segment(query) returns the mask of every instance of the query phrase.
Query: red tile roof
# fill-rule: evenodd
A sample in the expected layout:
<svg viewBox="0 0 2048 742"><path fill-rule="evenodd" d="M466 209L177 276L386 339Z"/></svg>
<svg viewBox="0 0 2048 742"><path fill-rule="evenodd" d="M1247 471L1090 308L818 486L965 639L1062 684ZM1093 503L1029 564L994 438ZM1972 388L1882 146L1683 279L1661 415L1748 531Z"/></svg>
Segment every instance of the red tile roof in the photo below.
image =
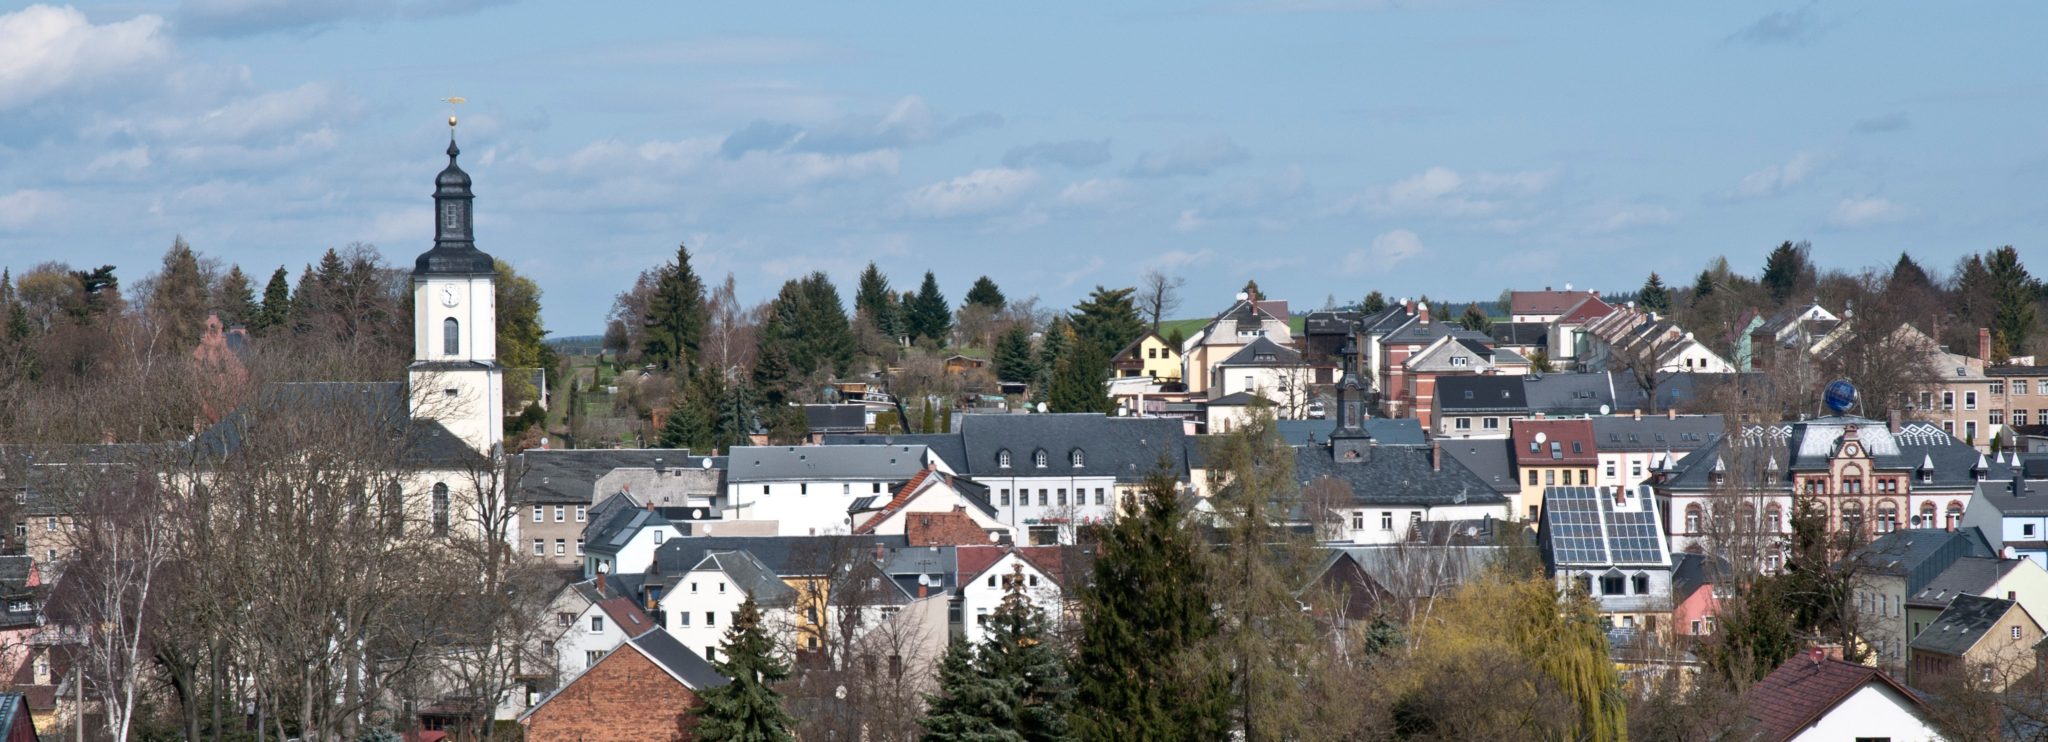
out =
<svg viewBox="0 0 2048 742"><path fill-rule="evenodd" d="M914 476L898 489L890 501L879 511L854 529L854 534L867 534L909 503L927 480L936 474L935 469L929 466Z"/></svg>
<svg viewBox="0 0 2048 742"><path fill-rule="evenodd" d="M1513 454L1519 466L1590 466L1598 463L1593 424L1590 419L1550 420L1523 419L1512 421ZM1556 443L1562 458L1552 458L1551 443ZM1540 432L1545 439L1537 445L1536 438ZM1531 451L1532 443L1540 450ZM1573 450L1574 443L1578 444L1578 450Z"/></svg>
<svg viewBox="0 0 2048 742"><path fill-rule="evenodd" d="M956 564L962 585L978 579L1005 556L1013 552L1017 553L1022 559L1056 582L1064 582L1062 550L1057 546L980 546L976 547L962 546L956 550Z"/></svg>
<svg viewBox="0 0 2048 742"><path fill-rule="evenodd" d="M656 627L653 622L629 597L618 597L599 601L597 605L629 638L636 637Z"/></svg>
<svg viewBox="0 0 2048 742"><path fill-rule="evenodd" d="M1913 693L1876 668L1825 657L1816 658L1809 654L1790 659L1748 691L1746 702L1749 717L1756 721L1758 740L1789 740L1817 721L1857 690L1874 681L1887 685L1919 707L1923 704Z"/></svg>
<svg viewBox="0 0 2048 742"><path fill-rule="evenodd" d="M1615 307L1594 296L1586 296L1579 302L1563 313L1556 321L1563 324L1583 324L1607 316L1615 311Z"/></svg>
<svg viewBox="0 0 2048 742"><path fill-rule="evenodd" d="M988 533L968 515L964 506L955 506L951 512L916 513L906 517L905 532L909 546L951 546L986 545L990 541Z"/></svg>
<svg viewBox="0 0 2048 742"><path fill-rule="evenodd" d="M1562 291L1513 291L1510 297L1511 314L1530 315L1563 314L1589 296L1597 296L1596 292L1574 290Z"/></svg>

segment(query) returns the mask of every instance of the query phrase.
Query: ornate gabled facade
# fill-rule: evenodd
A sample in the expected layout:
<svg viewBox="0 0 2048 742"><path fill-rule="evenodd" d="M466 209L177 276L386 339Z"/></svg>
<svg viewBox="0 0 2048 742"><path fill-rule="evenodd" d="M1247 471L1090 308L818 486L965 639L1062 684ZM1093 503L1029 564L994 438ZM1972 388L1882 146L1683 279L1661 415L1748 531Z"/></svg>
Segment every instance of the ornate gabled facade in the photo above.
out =
<svg viewBox="0 0 2048 742"><path fill-rule="evenodd" d="M2007 463L1992 460L1933 425L1915 422L1894 428L1883 421L1851 416L1833 416L1792 423L1744 426L1740 435L1716 441L1663 465L1653 482L1669 503L1669 528L1675 548L1702 547L1718 503L1742 497L1740 517L1770 532L1788 533L1795 500L1825 516L1830 530L1857 529L1870 538L1908 527L1957 527L1978 481L2010 476Z"/></svg>

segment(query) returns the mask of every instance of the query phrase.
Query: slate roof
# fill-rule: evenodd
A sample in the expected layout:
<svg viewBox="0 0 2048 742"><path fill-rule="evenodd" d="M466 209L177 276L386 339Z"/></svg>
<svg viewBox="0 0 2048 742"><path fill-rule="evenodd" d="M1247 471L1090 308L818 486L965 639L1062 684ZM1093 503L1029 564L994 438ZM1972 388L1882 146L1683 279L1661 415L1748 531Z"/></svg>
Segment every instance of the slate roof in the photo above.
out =
<svg viewBox="0 0 2048 742"><path fill-rule="evenodd" d="M808 429L814 434L848 432L863 432L866 428L865 404L805 404L803 408Z"/></svg>
<svg viewBox="0 0 2048 742"><path fill-rule="evenodd" d="M713 570L726 574L733 582L736 588L751 595L758 604L779 606L791 604L795 597L795 591L780 579L777 573L747 551L709 551L690 571Z"/></svg>
<svg viewBox="0 0 2048 742"><path fill-rule="evenodd" d="M1525 391L1524 377L1520 375L1455 375L1439 378L1436 383L1435 402L1439 415L1478 413L1522 414L1527 412L1529 406Z"/></svg>
<svg viewBox="0 0 2048 742"><path fill-rule="evenodd" d="M2018 567L2025 560L1988 557L1965 557L1959 559L1915 591L1909 593L1905 601L1908 606L1945 609L1960 595L1984 595L1990 587Z"/></svg>
<svg viewBox="0 0 2048 742"><path fill-rule="evenodd" d="M1611 373L1589 373L1534 374L1514 377L1522 381L1524 402L1529 413L1540 413L1554 417L1601 414L1601 407L1606 406L1610 412L1620 408L1615 405L1617 381ZM1452 379L1439 381L1439 390ZM1439 393L1439 405L1444 397Z"/></svg>
<svg viewBox="0 0 2048 742"><path fill-rule="evenodd" d="M906 434L863 433L859 434L826 434L822 440L822 445L922 445L935 454L955 472L966 472L966 457L963 443L958 433Z"/></svg>
<svg viewBox="0 0 2048 742"><path fill-rule="evenodd" d="M1639 420L1620 416L1598 417L1593 419L1594 444L1600 452L1642 452L1687 451L1699 448L1719 438L1725 430L1725 420L1721 414L1679 416L1675 418L1650 414Z"/></svg>
<svg viewBox="0 0 2048 742"><path fill-rule="evenodd" d="M1425 446L1428 441L1420 426L1419 421L1413 418L1391 418L1374 417L1365 419L1363 426L1368 435L1382 446ZM1276 433L1290 445L1298 446L1325 443L1336 427L1335 419L1310 420L1275 420Z"/></svg>
<svg viewBox="0 0 2048 742"><path fill-rule="evenodd" d="M1520 488L1513 465L1510 449L1514 443L1508 439L1458 439L1441 441L1439 444L1444 454L1457 461L1491 486L1495 491L1505 495L1518 492Z"/></svg>
<svg viewBox="0 0 2048 742"><path fill-rule="evenodd" d="M1732 477L1738 474L1731 460L1738 458L1725 450L1731 445L1761 446L1761 454L1750 454L1777 463L1775 474L1766 469L1762 474L1775 480L1768 484L1790 491L1793 472L1826 471L1829 457L1837 451L1847 424L1858 425L1858 435L1877 472L1907 472L1915 476L1914 491L1974 489L1979 482L1973 468L1987 460L1977 449L1926 423L1906 423L1897 434L1889 430L1886 422L1854 417L1824 417L1802 422L1743 426L1739 440L1722 439L1708 444L1681 458L1664 486L1674 491L1704 491L1710 486L1711 474L1717 461L1725 463ZM1987 461L1987 479L1994 480L2009 476L2010 465ZM1932 482L1919 482L1918 472L1931 463ZM1739 476L1752 480L1758 473L1744 470Z"/></svg>
<svg viewBox="0 0 2048 742"><path fill-rule="evenodd" d="M390 439L405 442L403 462L408 465L428 468L451 469L465 467L477 461L480 455L436 420L412 417L407 382L290 382L264 384L253 396L214 425L201 432L190 442L202 459L217 459L232 456L243 447L248 435L260 431L264 422L253 418L260 414L289 414L298 419L349 418L382 430Z"/></svg>
<svg viewBox="0 0 2048 742"><path fill-rule="evenodd" d="M925 467L926 446L906 444L899 445L773 446L752 446L734 447L729 457L727 482L746 482L815 480L819 479L898 482L906 481Z"/></svg>
<svg viewBox="0 0 2048 742"><path fill-rule="evenodd" d="M725 551L744 551L777 575L802 576L814 574L816 570L830 568L856 552L870 554L875 547L900 548L907 544L905 537L900 535L874 535L842 536L713 536L670 538L657 548L652 571L670 575L680 575L695 567L710 553Z"/></svg>
<svg viewBox="0 0 2048 742"><path fill-rule="evenodd" d="M1754 721L1756 740L1790 740L1807 729L1855 692L1871 682L1882 683L1908 700L1916 712L1924 712L1924 703L1912 692L1876 668L1824 657L1818 660L1804 655L1791 658L1751 688L1745 697L1747 716Z"/></svg>
<svg viewBox="0 0 2048 742"><path fill-rule="evenodd" d="M1167 418L1118 418L1086 413L1013 415L964 415L960 432L966 454L966 468L961 473L971 478L1006 477L1114 476L1117 482L1139 482L1155 467L1164 454L1179 479L1188 475L1184 427L1180 420ZM1031 465L1033 451L1048 451L1048 466L1040 469ZM1000 451L1010 451L1013 467L1005 470L997 464ZM1083 452L1083 465L1074 467L1068 454L1077 449Z"/></svg>
<svg viewBox="0 0 2048 742"><path fill-rule="evenodd" d="M1299 352L1278 343L1267 337L1260 336L1223 360L1213 364L1218 367L1293 367L1302 365L1302 358Z"/></svg>
<svg viewBox="0 0 2048 742"><path fill-rule="evenodd" d="M1853 556L1873 573L1906 577L1906 593L1910 596L1935 579L1959 560L1970 557L1987 558L1997 555L1975 527L1966 527L1952 531L1936 528L1907 528L1882 535L1856 551Z"/></svg>
<svg viewBox="0 0 2048 742"><path fill-rule="evenodd" d="M1333 311L1320 310L1310 312L1304 316L1304 335L1348 334L1363 317L1363 313L1352 311Z"/></svg>
<svg viewBox="0 0 2048 742"><path fill-rule="evenodd" d="M1353 504L1363 506L1402 505L1428 506L1505 504L1507 500L1491 484L1453 457L1444 456L1440 470L1432 464L1432 452L1429 448L1401 446L1377 446L1368 448L1368 455L1357 461L1337 461L1327 446L1294 446L1296 479L1305 484L1327 477L1349 484Z"/></svg>
<svg viewBox="0 0 2048 742"><path fill-rule="evenodd" d="M1991 505L2004 517L2027 516L2048 516L2048 480L2022 479L2016 480L2024 485L2019 496L2015 496L2015 482L2010 473L2010 466L1990 462L1994 473L1989 473L1984 481L1977 483L1973 499ZM2002 465L2008 470L2000 474L1994 471ZM2030 461L2022 464L2023 472L2025 467L2034 463Z"/></svg>
<svg viewBox="0 0 2048 742"><path fill-rule="evenodd" d="M659 512L643 508L621 509L607 514L601 522L593 522L585 534L586 551L600 555L613 555L630 542L635 535L645 529L674 525Z"/></svg>
<svg viewBox="0 0 2048 742"><path fill-rule="evenodd" d="M1538 322L1494 322L1486 332L1496 344L1505 345L1539 347L1547 347L1548 323Z"/></svg>
<svg viewBox="0 0 2048 742"><path fill-rule="evenodd" d="M1249 392L1241 391L1210 400L1206 404L1211 407L1230 407L1249 406L1264 398Z"/></svg>
<svg viewBox="0 0 2048 742"><path fill-rule="evenodd" d="M658 628L627 641L651 660L681 680L693 691L725 686L730 680L718 672L713 666L673 637L666 631Z"/></svg>
<svg viewBox="0 0 2048 742"><path fill-rule="evenodd" d="M1998 626L2000 622L2017 604L2013 601L1982 596L1962 595L1953 598L1947 608L1911 641L1910 646L1915 651L1926 651L1961 657Z"/></svg>
<svg viewBox="0 0 2048 742"><path fill-rule="evenodd" d="M615 493L599 493L594 490L599 479L620 468L653 468L658 462L665 467L701 468L705 459L712 462L711 469L724 469L726 457L693 455L688 449L588 449L554 450L530 449L514 456L514 469L520 475L513 489L515 502L543 504L557 503L588 504Z"/></svg>

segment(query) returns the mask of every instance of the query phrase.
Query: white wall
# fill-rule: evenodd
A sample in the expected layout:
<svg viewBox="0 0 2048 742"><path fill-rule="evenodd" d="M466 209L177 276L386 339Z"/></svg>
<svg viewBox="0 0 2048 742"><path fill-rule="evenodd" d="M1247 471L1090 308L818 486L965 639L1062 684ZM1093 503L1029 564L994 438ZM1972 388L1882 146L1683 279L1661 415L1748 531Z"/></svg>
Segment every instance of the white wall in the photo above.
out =
<svg viewBox="0 0 2048 742"><path fill-rule="evenodd" d="M628 638L623 630L597 605L585 602L570 626L560 628L555 637L556 658L560 681L565 684L571 678L587 669L591 664L588 653L593 651L607 653L616 648ZM602 626L600 631L591 631L592 617L599 618ZM546 620L559 620L551 615Z"/></svg>
<svg viewBox="0 0 2048 742"><path fill-rule="evenodd" d="M1070 523L1046 523L1063 519L1078 522L1091 522L1109 519L1117 508L1117 494L1114 474L1106 473L1100 476L1072 477L984 477L974 480L989 488L990 503L997 512L997 517L1019 534L1018 542L1023 543L1030 526L1061 525L1063 543L1072 539ZM1019 465L1029 466L1029 452L1012 459ZM1061 506L1059 497L1062 490L1068 495L1067 505ZM1077 493L1085 495L1085 502L1077 502L1074 498ZM1096 490L1101 490L1101 505L1097 504ZM1039 505L1041 491L1046 505ZM1049 452L1049 456L1062 455ZM1028 492L1029 502L1024 499Z"/></svg>
<svg viewBox="0 0 2048 742"><path fill-rule="evenodd" d="M737 520L773 521L778 523L777 535L796 536L850 533L848 509L856 499L867 497L889 498L893 496L892 483L872 480L819 479L821 480L729 483L727 487L728 517Z"/></svg>
<svg viewBox="0 0 2048 742"><path fill-rule="evenodd" d="M721 647L727 629L746 596L722 571L710 569L692 571L674 583L662 597L661 604L668 617L666 629L685 645L707 659L714 655L706 650ZM764 606L764 626L786 626L782 621L768 621L766 615L775 609ZM707 613L713 614L707 623Z"/></svg>
<svg viewBox="0 0 2048 742"><path fill-rule="evenodd" d="M609 563L598 555L588 554L585 558L585 577L594 577L600 567L609 574L642 574L653 566L657 549L668 539L681 537L680 531L672 525L644 527L618 551L616 563Z"/></svg>
<svg viewBox="0 0 2048 742"><path fill-rule="evenodd" d="M1879 738L1902 742L1918 742L1941 739L1936 731L1911 708L1910 702L1891 689L1878 682L1872 682L1859 689L1802 733L1791 739L1802 742L1837 742L1862 738Z"/></svg>
<svg viewBox="0 0 2048 742"><path fill-rule="evenodd" d="M1454 505L1430 507L1408 506L1348 506L1336 509L1343 532L1343 538L1354 544L1369 545L1400 543L1407 540L1410 524L1418 518L1423 521L1475 520L1489 516L1499 520L1506 519L1509 505L1504 503L1495 505ZM1359 514L1363 515L1362 528L1352 528ZM1391 517L1391 529L1383 527Z"/></svg>
<svg viewBox="0 0 2048 742"><path fill-rule="evenodd" d="M1026 583L1025 593L1044 619L1050 623L1059 621L1063 602L1061 588L1046 575L1013 552L1006 555L988 570L961 587L964 639L978 645L987 634L981 624L984 616L992 617L1005 598L1004 579L1013 575L1013 566L1022 562Z"/></svg>

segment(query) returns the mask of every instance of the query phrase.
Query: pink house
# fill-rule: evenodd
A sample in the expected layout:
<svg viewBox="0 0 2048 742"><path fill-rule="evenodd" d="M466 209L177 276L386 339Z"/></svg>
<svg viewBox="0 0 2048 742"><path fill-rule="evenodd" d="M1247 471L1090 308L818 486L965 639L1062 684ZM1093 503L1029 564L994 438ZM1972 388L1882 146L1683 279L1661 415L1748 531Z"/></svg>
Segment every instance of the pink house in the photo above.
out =
<svg viewBox="0 0 2048 742"><path fill-rule="evenodd" d="M1674 595L1671 626L1674 634L1681 637L1703 637L1715 633L1717 618L1720 607L1714 584L1717 575L1726 574L1725 565L1698 553L1681 552L1674 555L1673 591Z"/></svg>

